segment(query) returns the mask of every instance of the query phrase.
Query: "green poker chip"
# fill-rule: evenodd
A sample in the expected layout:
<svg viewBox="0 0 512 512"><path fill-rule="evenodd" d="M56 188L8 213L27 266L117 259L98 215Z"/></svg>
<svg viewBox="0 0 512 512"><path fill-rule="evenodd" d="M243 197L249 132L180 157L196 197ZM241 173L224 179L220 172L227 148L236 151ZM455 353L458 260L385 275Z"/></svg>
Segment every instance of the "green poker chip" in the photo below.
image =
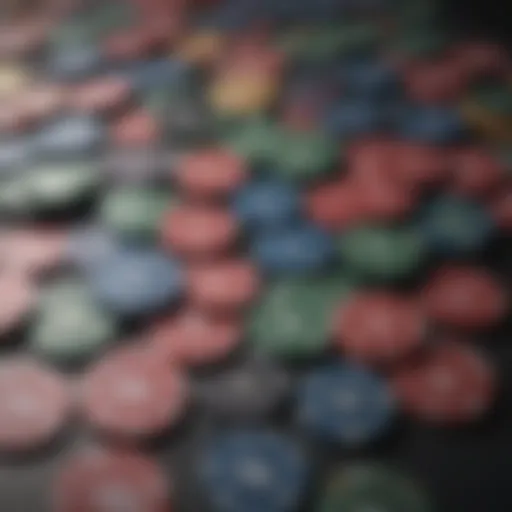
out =
<svg viewBox="0 0 512 512"><path fill-rule="evenodd" d="M29 333L29 342L33 351L50 360L58 362L77 362L89 359L102 350L115 338L117 331L117 323L112 315L96 303L85 284L78 280L70 279L56 282L48 289L42 291L37 315Z"/></svg>
<svg viewBox="0 0 512 512"><path fill-rule="evenodd" d="M415 273L425 261L427 254L427 245L420 231L408 226L361 226L348 231L339 239L338 250L341 258L350 270L364 280L386 281L405 278Z"/></svg>
<svg viewBox="0 0 512 512"><path fill-rule="evenodd" d="M433 512L433 507L429 498L422 488L414 481L394 469L381 464L373 463L357 463L337 472L330 478L324 491L316 512Z"/></svg>
<svg viewBox="0 0 512 512"><path fill-rule="evenodd" d="M122 238L133 240L153 240L157 234L162 216L173 203L173 198L170 191L153 187L123 186L109 191L104 197L99 210L100 221L106 228Z"/></svg>
<svg viewBox="0 0 512 512"><path fill-rule="evenodd" d="M304 358L321 355L329 343L332 316L334 309L351 293L352 285L344 274L317 278L288 279L272 283L253 311L248 325L248 337L256 352L281 358Z"/></svg>
<svg viewBox="0 0 512 512"><path fill-rule="evenodd" d="M276 170L285 178L297 181L303 181L312 179L323 175L332 170L340 155L340 144L327 135L321 132L306 132L287 130L283 130L279 140L279 149L274 156L274 162Z"/></svg>

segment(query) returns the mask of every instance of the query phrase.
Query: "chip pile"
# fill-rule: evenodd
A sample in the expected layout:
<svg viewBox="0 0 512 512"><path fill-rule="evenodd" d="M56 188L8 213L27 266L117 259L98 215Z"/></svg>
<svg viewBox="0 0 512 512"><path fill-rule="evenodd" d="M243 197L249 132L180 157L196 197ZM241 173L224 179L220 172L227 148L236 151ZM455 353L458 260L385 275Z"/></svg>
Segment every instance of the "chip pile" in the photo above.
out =
<svg viewBox="0 0 512 512"><path fill-rule="evenodd" d="M27 13L19 2L8 2L13 12L0 26L0 332L5 350L0 357L0 450L10 455L38 451L68 433L72 439L69 458L59 466L47 508L59 512L168 512L179 509L176 487L152 454L152 442L191 428L197 415L207 416L211 427L194 463L198 489L205 495L205 509L221 512L293 512L312 495L316 512L435 512L436 504L407 473L381 460L337 463L319 486L309 447L345 448L357 455L384 439L402 421L451 428L480 421L496 402L500 376L482 343L511 316L508 278L487 265L489 253L504 245L512 230L512 115L511 62L503 48L491 42L459 39L444 29L433 2L389 0L173 0L85 2L48 1Z"/></svg>

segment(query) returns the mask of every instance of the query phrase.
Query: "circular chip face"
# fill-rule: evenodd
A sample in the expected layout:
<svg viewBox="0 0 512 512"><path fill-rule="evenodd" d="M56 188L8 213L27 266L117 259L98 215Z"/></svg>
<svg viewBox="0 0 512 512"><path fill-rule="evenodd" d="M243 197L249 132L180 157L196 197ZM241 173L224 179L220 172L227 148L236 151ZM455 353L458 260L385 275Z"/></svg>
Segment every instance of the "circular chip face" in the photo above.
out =
<svg viewBox="0 0 512 512"><path fill-rule="evenodd" d="M53 494L52 499L55 512L102 512L125 511L162 512L170 510L169 483L160 467L150 458L136 452L106 450L98 448L88 448L76 453L63 464L53 484Z"/></svg>
<svg viewBox="0 0 512 512"><path fill-rule="evenodd" d="M294 274L313 273L323 270L332 262L334 255L334 244L329 234L313 226L300 226L259 233L252 241L251 252L252 258L263 271L270 274Z"/></svg>
<svg viewBox="0 0 512 512"><path fill-rule="evenodd" d="M342 235L339 242L338 249L340 256L347 265L361 277L370 280L391 280L404 278L413 274L419 269L426 259L426 244L419 232L409 227L376 227L364 226L358 228L354 228Z"/></svg>
<svg viewBox="0 0 512 512"><path fill-rule="evenodd" d="M509 302L506 290L496 278L486 270L482 268L461 265L459 266L445 266L436 271L427 284L424 291L424 301L427 314L435 321L450 327L465 329L475 329L493 327L504 319L509 309Z"/></svg>
<svg viewBox="0 0 512 512"><path fill-rule="evenodd" d="M249 420L266 417L273 413L283 402L288 396L291 386L291 378L284 369L277 365L262 359L255 359L223 372L219 375L207 380L204 384L199 387L199 401L213 416L223 419L236 419Z"/></svg>
<svg viewBox="0 0 512 512"><path fill-rule="evenodd" d="M318 512L358 512L362 511L397 512L433 512L433 507L429 498L417 483L393 468L377 463L360 462L349 465L331 475L327 481L322 496Z"/></svg>
<svg viewBox="0 0 512 512"><path fill-rule="evenodd" d="M55 228L38 226L38 229L32 228L8 229L0 232L0 265L9 272L15 272L24 275L36 275L49 270L57 268L64 260L66 237L66 233Z"/></svg>
<svg viewBox="0 0 512 512"><path fill-rule="evenodd" d="M83 384L83 412L88 422L94 427L105 433L122 438L142 439L161 434L181 419L188 399L188 387L184 376L175 368L156 360L142 348L125 348L112 353L95 364L85 376Z"/></svg>
<svg viewBox="0 0 512 512"><path fill-rule="evenodd" d="M119 314L128 315L142 315L160 310L180 298L184 285L184 281L181 269L177 262L156 251L149 249L128 249L114 254L92 270L90 274L90 282L95 296L104 304Z"/></svg>
<svg viewBox="0 0 512 512"><path fill-rule="evenodd" d="M329 442L336 442L354 446L361 445L375 440L383 435L390 428L395 412L395 400L387 384L377 376L358 366L345 363L319 368L304 376L302 381L299 385L297 398L298 402L297 414L299 423L310 433Z"/></svg>
<svg viewBox="0 0 512 512"><path fill-rule="evenodd" d="M53 440L64 426L69 417L71 402L67 382L57 374L34 360L22 358L6 358L0 364L0 393L2 397L0 401L0 449L7 451L21 451L38 448Z"/></svg>
<svg viewBox="0 0 512 512"><path fill-rule="evenodd" d="M442 196L431 201L420 216L419 226L426 241L432 251L441 255L459 255L475 253L481 250L486 246L493 234L495 226L491 217L479 204L470 200L454 196Z"/></svg>
<svg viewBox="0 0 512 512"><path fill-rule="evenodd" d="M247 169L242 159L232 152L218 148L204 149L186 155L181 158L174 173L174 177L179 186L185 193L202 198L213 198L227 195L241 186L246 179Z"/></svg>
<svg viewBox="0 0 512 512"><path fill-rule="evenodd" d="M216 510L227 512L258 512L264 510L270 512L291 512L300 503L308 470L306 463L300 450L291 440L273 432L238 429L227 431L214 437L202 452L199 464L200 475L208 496Z"/></svg>
<svg viewBox="0 0 512 512"><path fill-rule="evenodd" d="M417 420L435 424L457 424L470 422L478 419L487 412L494 399L497 383L494 369L481 355L468 345L448 340L442 340L435 346L420 360L397 371L392 379L392 384L403 408Z"/></svg>
<svg viewBox="0 0 512 512"><path fill-rule="evenodd" d="M236 221L230 213L222 209L211 207L188 205L179 205L172 209L163 219L161 236L163 245L187 257L206 257L220 254L228 250L235 242L238 235L238 226Z"/></svg>
<svg viewBox="0 0 512 512"><path fill-rule="evenodd" d="M498 189L505 177L506 173L505 167L498 162L493 156L484 149L476 147L474 148L469 147L455 152L452 158L452 167L453 171L452 180L452 190L457 194L468 197L480 198L484 198L494 191Z"/></svg>
<svg viewBox="0 0 512 512"><path fill-rule="evenodd" d="M301 201L299 189L291 184L274 178L267 178L250 182L236 192L233 201L233 210L242 225L250 230L269 230L294 224L301 217Z"/></svg>
<svg viewBox="0 0 512 512"><path fill-rule="evenodd" d="M426 320L423 316L419 302L412 298L391 293L377 292L367 292L354 295L341 306L334 317L334 324L335 346L349 356L359 361L367 363L388 363L396 361L408 355L423 344L426 334Z"/></svg>
<svg viewBox="0 0 512 512"><path fill-rule="evenodd" d="M104 196L99 208L99 215L100 221L106 229L123 239L134 240L153 240L158 235L162 218L172 202L172 196L170 192L162 188L127 185L110 189Z"/></svg>
<svg viewBox="0 0 512 512"><path fill-rule="evenodd" d="M334 275L325 277L282 280L271 284L252 312L248 328L248 338L256 352L284 358L301 358L321 355L328 345L331 332L331 319L336 306L351 292L351 285L343 275Z"/></svg>
<svg viewBox="0 0 512 512"><path fill-rule="evenodd" d="M130 100L131 92L129 84L123 77L112 75L90 81L76 86L70 91L69 95L68 102L72 109L89 114L108 113L124 105Z"/></svg>
<svg viewBox="0 0 512 512"><path fill-rule="evenodd" d="M31 349L36 353L48 359L58 362L82 362L103 351L109 343L114 340L117 330L117 325L111 313L102 308L94 300L89 290L82 282L71 280L52 282L50 289L43 290L38 312L28 334Z"/></svg>
<svg viewBox="0 0 512 512"><path fill-rule="evenodd" d="M23 274L4 272L0 272L0 297L2 297L2 307L0 310L0 335L10 333L26 320L35 305L37 295L37 291L32 282Z"/></svg>
<svg viewBox="0 0 512 512"><path fill-rule="evenodd" d="M194 266L188 272L188 295L191 303L201 310L216 312L232 312L241 311L253 301L259 291L260 283L258 272L249 261L241 260L226 260L220 262Z"/></svg>
<svg viewBox="0 0 512 512"><path fill-rule="evenodd" d="M201 311L189 307L179 311L176 315L159 322L150 328L151 349L155 354L160 355L163 360L189 366L200 366L218 362L229 356L238 346L242 338L243 331L240 319L212 317Z"/></svg>

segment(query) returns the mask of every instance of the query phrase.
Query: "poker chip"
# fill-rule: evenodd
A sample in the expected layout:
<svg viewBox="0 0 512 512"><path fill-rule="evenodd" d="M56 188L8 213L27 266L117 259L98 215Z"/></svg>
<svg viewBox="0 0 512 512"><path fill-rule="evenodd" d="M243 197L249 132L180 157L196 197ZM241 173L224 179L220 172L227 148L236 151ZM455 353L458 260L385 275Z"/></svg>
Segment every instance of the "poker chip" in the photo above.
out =
<svg viewBox="0 0 512 512"><path fill-rule="evenodd" d="M509 301L506 291L501 284L491 273L484 269L465 265L447 265L437 270L426 284L424 291L424 303L427 313L433 320L449 327L465 329L479 329L493 327L505 318L509 307Z"/></svg>
<svg viewBox="0 0 512 512"><path fill-rule="evenodd" d="M228 151L222 149L212 148L183 156L174 172L174 178L182 190L187 194L203 199L221 197L231 193L241 186L246 178L247 171L242 159Z"/></svg>
<svg viewBox="0 0 512 512"><path fill-rule="evenodd" d="M180 266L171 258L155 250L142 248L135 248L117 252L90 271L90 283L94 296L103 304L115 312L125 315L142 315L155 312L168 306L180 298L183 288L183 278Z"/></svg>
<svg viewBox="0 0 512 512"><path fill-rule="evenodd" d="M174 316L168 317L151 326L149 334L151 351L166 361L188 366L200 366L218 362L224 360L236 350L242 338L243 331L240 319L234 318L220 318L190 307L186 307Z"/></svg>
<svg viewBox="0 0 512 512"><path fill-rule="evenodd" d="M40 227L36 229L10 229L0 232L0 264L3 268L10 272L28 276L33 276L57 267L64 261L65 247L65 238L66 234L58 229Z"/></svg>
<svg viewBox="0 0 512 512"><path fill-rule="evenodd" d="M181 419L188 400L188 385L182 374L175 368L165 365L151 357L143 349L127 348L113 353L99 361L85 375L82 385L82 403L84 416L92 427L114 437L139 440L161 434Z"/></svg>
<svg viewBox="0 0 512 512"><path fill-rule="evenodd" d="M480 251L486 246L493 235L495 227L491 217L478 203L461 197L445 195L437 198L430 202L420 215L419 227L430 249L439 255L457 255L474 253Z"/></svg>
<svg viewBox="0 0 512 512"><path fill-rule="evenodd" d="M171 194L162 188L150 187L143 187L126 185L109 190L104 197L99 208L99 218L102 225L107 229L121 238L131 240L150 240L155 238L159 232L160 222L173 200Z"/></svg>
<svg viewBox="0 0 512 512"><path fill-rule="evenodd" d="M202 451L199 463L200 477L211 503L216 510L227 512L243 510L247 512L265 511L278 512L293 511L299 503L303 493L303 487L308 471L307 465L299 448L289 439L279 434L263 430L232 429L215 436Z"/></svg>
<svg viewBox="0 0 512 512"><path fill-rule="evenodd" d="M97 72L102 65L102 55L99 49L93 44L85 44L72 43L52 50L49 56L49 61L48 65L54 77L61 80L76 80L83 79Z"/></svg>
<svg viewBox="0 0 512 512"><path fill-rule="evenodd" d="M52 501L55 512L71 512L81 509L91 512L110 512L114 510L143 510L149 512L159 512L170 509L170 485L163 471L154 460L143 454L133 451L125 451L90 447L80 450L67 458L59 469L52 486Z"/></svg>
<svg viewBox="0 0 512 512"><path fill-rule="evenodd" d="M26 278L23 274L1 272L0 277L0 295L2 298L2 307L0 311L0 335L9 334L18 327L27 319L35 306L36 290L32 282Z"/></svg>
<svg viewBox="0 0 512 512"><path fill-rule="evenodd" d="M240 260L227 260L216 263L192 267L188 274L188 296L191 303L201 310L219 312L234 312L242 310L252 303L260 288L260 281L257 269L248 261Z"/></svg>
<svg viewBox="0 0 512 512"><path fill-rule="evenodd" d="M352 289L352 285L344 275L329 275L323 278L301 278L281 280L270 285L251 313L248 328L248 338L255 351L261 354L281 358L297 359L318 356L324 352L328 345L331 332L333 313L342 300L348 296Z"/></svg>
<svg viewBox="0 0 512 512"><path fill-rule="evenodd" d="M393 394L385 382L377 376L358 366L346 363L341 363L318 368L305 375L299 384L297 392L297 418L301 426L309 433L327 441L356 446L374 441L387 432L391 425L395 414L395 402Z"/></svg>
<svg viewBox="0 0 512 512"><path fill-rule="evenodd" d="M301 202L299 190L294 186L281 180L273 178L264 178L251 181L236 191L233 201L233 211L244 228L257 231L277 229L294 224L301 216Z"/></svg>
<svg viewBox="0 0 512 512"><path fill-rule="evenodd" d="M65 426L70 416L71 410L71 399L68 389L68 385L62 377L43 365L29 358L3 358L0 364L0 388L2 392L2 399L0 403L0 450L11 452L18 452L40 448L55 439Z"/></svg>
<svg viewBox="0 0 512 512"><path fill-rule="evenodd" d="M52 288L43 292L35 319L30 327L28 335L31 350L46 359L60 363L71 363L82 362L103 351L115 338L117 331L117 324L112 315L95 302L94 298L87 287L79 281L66 281L52 283Z"/></svg>
<svg viewBox="0 0 512 512"><path fill-rule="evenodd" d="M229 212L219 208L184 204L174 207L164 217L162 221L161 237L163 245L187 257L206 257L218 255L230 249L236 241L238 234L238 226L236 220Z"/></svg>
<svg viewBox="0 0 512 512"><path fill-rule="evenodd" d="M377 227L367 226L353 228L341 235L338 245L338 253L347 266L361 278L373 281L387 281L405 278L413 274L419 269L426 259L426 244L420 232L412 227L404 226Z"/></svg>
<svg viewBox="0 0 512 512"><path fill-rule="evenodd" d="M279 275L288 274L302 274L318 272L324 269L332 262L334 255L334 243L329 235L314 226L299 226L285 229L260 233L254 238L251 249L251 256L261 269L266 273Z"/></svg>
<svg viewBox="0 0 512 512"><path fill-rule="evenodd" d="M323 490L319 508L319 512L354 512L362 510L378 510L384 512L432 512L433 508L432 500L426 494L422 486L405 474L393 467L374 462L354 462L340 469L336 469L328 478Z"/></svg>
<svg viewBox="0 0 512 512"><path fill-rule="evenodd" d="M208 380L198 390L200 404L215 417L221 419L231 419L252 420L266 418L278 409L289 395L291 387L291 379L287 372L281 367L269 361L261 359L253 359L235 368L231 368Z"/></svg>
<svg viewBox="0 0 512 512"><path fill-rule="evenodd" d="M111 137L113 145L119 147L139 147L152 146L157 144L160 138L160 127L154 116L149 112L142 110L130 112L121 117L112 128Z"/></svg>
<svg viewBox="0 0 512 512"><path fill-rule="evenodd" d="M406 412L419 421L437 425L454 425L467 423L480 419L488 410L494 400L497 383L495 372L489 362L479 353L468 345L449 340L442 340L421 359L399 370L392 376L392 384L399 401Z"/></svg>
<svg viewBox="0 0 512 512"><path fill-rule="evenodd" d="M421 309L419 301L414 300L409 297L391 293L379 292L362 292L354 295L342 305L334 316L334 326L335 346L349 356L361 362L368 363L387 363L394 362L410 354L422 346L425 340L427 324Z"/></svg>
<svg viewBox="0 0 512 512"><path fill-rule="evenodd" d="M19 92L20 111L19 115L26 120L28 124L32 125L52 116L58 115L61 111L67 99L67 91L65 87L48 83L38 83L25 90Z"/></svg>

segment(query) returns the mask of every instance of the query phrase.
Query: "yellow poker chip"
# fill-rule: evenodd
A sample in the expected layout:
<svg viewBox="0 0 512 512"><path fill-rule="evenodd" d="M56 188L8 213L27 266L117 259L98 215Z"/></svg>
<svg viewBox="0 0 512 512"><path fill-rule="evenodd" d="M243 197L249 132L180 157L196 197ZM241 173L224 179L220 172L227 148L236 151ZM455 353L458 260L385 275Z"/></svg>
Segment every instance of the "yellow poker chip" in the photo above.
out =
<svg viewBox="0 0 512 512"><path fill-rule="evenodd" d="M194 33L184 39L184 40L178 47L177 52L177 56L182 59L193 64L200 65L208 65L214 63L220 56L225 46L225 35L214 31L204 31L202 32Z"/></svg>
<svg viewBox="0 0 512 512"><path fill-rule="evenodd" d="M263 111L270 107L276 98L279 89L279 85L275 77L264 74L248 73L238 73L235 72L222 75L214 82L209 92L209 98L212 108L221 114L229 115L242 116L255 114Z"/></svg>
<svg viewBox="0 0 512 512"><path fill-rule="evenodd" d="M13 96L26 88L30 80L27 70L21 66L13 64L4 64L0 63L0 97L8 97Z"/></svg>

